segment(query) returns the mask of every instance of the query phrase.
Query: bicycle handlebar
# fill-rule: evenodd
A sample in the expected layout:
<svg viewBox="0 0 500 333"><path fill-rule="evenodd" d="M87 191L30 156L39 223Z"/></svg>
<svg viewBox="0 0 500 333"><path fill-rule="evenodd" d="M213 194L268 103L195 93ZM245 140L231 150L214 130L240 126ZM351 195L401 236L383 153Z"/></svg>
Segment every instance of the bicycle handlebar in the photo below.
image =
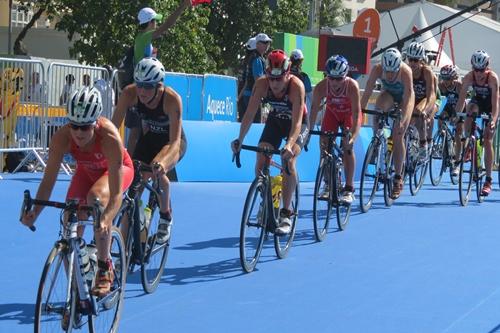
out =
<svg viewBox="0 0 500 333"><path fill-rule="evenodd" d="M273 155L281 155L281 151L276 149L261 147L245 145L241 145L241 149L246 150L258 152L270 157ZM235 162L237 167L241 169L240 152L237 153L233 154L233 158L232 161ZM288 163L286 161L285 166L285 170L288 175L290 175L290 172L288 167Z"/></svg>
<svg viewBox="0 0 500 333"><path fill-rule="evenodd" d="M57 208L62 209L66 209L68 208L82 210L90 212L97 212L96 221L100 220L101 209L100 208L100 203L98 199L96 199L95 206L79 205L77 201L73 200L70 200L66 202L61 202L44 200L34 199L32 198L29 190L25 190L23 202L21 207L20 218L21 222L23 215L27 213L31 210L33 205L48 206ZM29 229L34 232L36 231L36 226L30 226Z"/></svg>
<svg viewBox="0 0 500 333"><path fill-rule="evenodd" d="M481 113L480 115L479 113L469 114L465 112L458 112L456 113L457 117L464 117L476 119L480 118L484 120L491 121L491 114Z"/></svg>

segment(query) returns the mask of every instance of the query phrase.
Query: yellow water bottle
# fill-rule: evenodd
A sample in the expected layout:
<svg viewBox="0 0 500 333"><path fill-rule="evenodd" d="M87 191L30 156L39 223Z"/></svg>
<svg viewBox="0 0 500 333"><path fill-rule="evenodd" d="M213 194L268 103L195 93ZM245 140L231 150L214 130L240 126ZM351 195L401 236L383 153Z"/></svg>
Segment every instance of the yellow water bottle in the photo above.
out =
<svg viewBox="0 0 500 333"><path fill-rule="evenodd" d="M479 170L479 172L483 171L481 170L482 166L483 148L480 142L480 140L476 140L476 144L477 162L477 167Z"/></svg>
<svg viewBox="0 0 500 333"><path fill-rule="evenodd" d="M388 136L387 142L388 152L392 152L393 147L393 143L392 136L390 136L389 138Z"/></svg>
<svg viewBox="0 0 500 333"><path fill-rule="evenodd" d="M282 191L282 176L281 174L274 177L271 177L272 195L274 208L279 208Z"/></svg>

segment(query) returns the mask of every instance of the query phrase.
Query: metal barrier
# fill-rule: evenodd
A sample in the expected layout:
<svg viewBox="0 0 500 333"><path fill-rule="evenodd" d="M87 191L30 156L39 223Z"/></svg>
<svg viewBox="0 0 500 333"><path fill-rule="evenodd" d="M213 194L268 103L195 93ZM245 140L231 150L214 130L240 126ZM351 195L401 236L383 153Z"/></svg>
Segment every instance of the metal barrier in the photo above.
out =
<svg viewBox="0 0 500 333"><path fill-rule="evenodd" d="M19 59L1 58L0 63L0 172L4 171L6 164L6 158L9 153L28 152L26 157L15 169L21 168L30 158L35 158L45 168L45 164L40 154L44 147L43 143L44 129L40 121L45 113L46 106L45 91L45 72L43 63L39 61Z"/></svg>
<svg viewBox="0 0 500 333"><path fill-rule="evenodd" d="M4 171L7 154L19 152L26 154L14 171L21 169L27 162L34 160L37 164L34 169L45 168L44 158L48 150L51 138L55 131L66 122L66 102L73 91L83 86L93 86L100 90L104 105L103 116L111 118L114 109L116 95L113 88L118 86L116 80L116 70L110 73L106 68L58 63L51 63L46 69L42 61L5 58L0 58L0 172ZM68 175L71 171L70 160L65 159L62 168Z"/></svg>

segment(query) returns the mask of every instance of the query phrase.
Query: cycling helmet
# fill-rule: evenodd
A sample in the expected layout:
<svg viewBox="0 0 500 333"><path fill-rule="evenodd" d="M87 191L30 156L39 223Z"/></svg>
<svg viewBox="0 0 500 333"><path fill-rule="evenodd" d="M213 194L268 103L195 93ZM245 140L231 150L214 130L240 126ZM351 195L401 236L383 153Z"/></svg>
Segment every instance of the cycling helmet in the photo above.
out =
<svg viewBox="0 0 500 333"><path fill-rule="evenodd" d="M274 50L269 53L267 58L266 65L266 72L268 76L274 77L278 77L282 76L286 74L290 71L290 62L286 54L283 50Z"/></svg>
<svg viewBox="0 0 500 333"><path fill-rule="evenodd" d="M444 80L458 79L458 67L454 65L444 65L440 70L440 78Z"/></svg>
<svg viewBox="0 0 500 333"><path fill-rule="evenodd" d="M137 83L149 83L153 84L158 83L163 81L165 75L165 71L164 67L160 61L155 58L149 57L144 58L136 65L134 73L134 81Z"/></svg>
<svg viewBox="0 0 500 333"><path fill-rule="evenodd" d="M101 114L103 109L101 94L95 87L83 87L74 91L68 101L67 106L67 116L71 123L82 125L93 124Z"/></svg>
<svg viewBox="0 0 500 333"><path fill-rule="evenodd" d="M349 70L349 66L348 62L346 58L340 55L332 55L327 61L325 65L325 72L328 77L336 78L341 77L346 77Z"/></svg>
<svg viewBox="0 0 500 333"><path fill-rule="evenodd" d="M471 62L473 69L483 70L484 69L488 67L490 58L488 54L483 50L479 50L474 52L471 58Z"/></svg>
<svg viewBox="0 0 500 333"><path fill-rule="evenodd" d="M299 49L294 49L291 53L290 57L292 61L293 60L300 60L304 59L304 57L302 51Z"/></svg>
<svg viewBox="0 0 500 333"><path fill-rule="evenodd" d="M394 48L388 48L384 53L382 57L382 67L384 71L389 72L395 72L399 71L401 65L402 59L402 58L401 54L398 49Z"/></svg>
<svg viewBox="0 0 500 333"><path fill-rule="evenodd" d="M406 51L406 53L407 57L412 58L423 60L425 59L425 50L423 44L422 44L418 42L412 42L408 47Z"/></svg>

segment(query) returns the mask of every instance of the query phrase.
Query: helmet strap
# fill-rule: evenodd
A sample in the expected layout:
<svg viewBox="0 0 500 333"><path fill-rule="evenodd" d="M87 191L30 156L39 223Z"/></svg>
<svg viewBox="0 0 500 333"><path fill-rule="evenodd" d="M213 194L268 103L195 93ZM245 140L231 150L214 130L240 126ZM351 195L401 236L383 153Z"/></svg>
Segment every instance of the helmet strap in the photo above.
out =
<svg viewBox="0 0 500 333"><path fill-rule="evenodd" d="M144 104L149 104L157 97L158 91L158 83L155 87L155 93L151 99Z"/></svg>

